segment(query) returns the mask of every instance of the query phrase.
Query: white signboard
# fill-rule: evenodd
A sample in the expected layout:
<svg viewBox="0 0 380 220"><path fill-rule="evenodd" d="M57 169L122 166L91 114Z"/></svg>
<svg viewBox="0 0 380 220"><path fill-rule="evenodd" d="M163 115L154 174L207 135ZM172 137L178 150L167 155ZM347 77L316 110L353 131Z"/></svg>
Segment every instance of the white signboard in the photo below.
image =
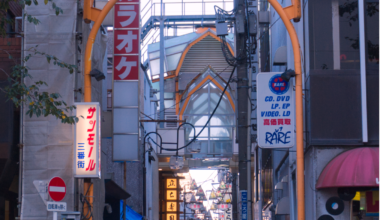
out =
<svg viewBox="0 0 380 220"><path fill-rule="evenodd" d="M100 139L101 138L100 131L100 108L99 103L91 103L75 103L76 107L76 115L79 119L79 122L75 124L75 129L74 160L74 177L79 178L101 178L100 161L100 154L101 150Z"/></svg>
<svg viewBox="0 0 380 220"><path fill-rule="evenodd" d="M67 211L67 203L65 202L47 202L47 211Z"/></svg>
<svg viewBox="0 0 380 220"><path fill-rule="evenodd" d="M46 204L46 202L48 199L48 185L49 181L43 180L34 180L33 183L41 197L44 203Z"/></svg>
<svg viewBox="0 0 380 220"><path fill-rule="evenodd" d="M231 205L229 209L225 211L225 220L232 220L233 217L232 216L233 212L232 211L233 207Z"/></svg>
<svg viewBox="0 0 380 220"><path fill-rule="evenodd" d="M257 111L258 145L263 148L291 148L294 144L294 127L295 123L294 116L294 105L293 86L292 79L288 82L282 79L280 72L273 72L271 73L259 73L257 76Z"/></svg>

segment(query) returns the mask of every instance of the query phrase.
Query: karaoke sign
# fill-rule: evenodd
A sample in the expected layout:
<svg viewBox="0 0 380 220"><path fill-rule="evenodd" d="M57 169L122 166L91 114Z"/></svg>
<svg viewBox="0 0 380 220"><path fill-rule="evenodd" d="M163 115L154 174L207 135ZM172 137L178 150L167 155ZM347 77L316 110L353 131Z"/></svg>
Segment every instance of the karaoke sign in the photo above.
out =
<svg viewBox="0 0 380 220"><path fill-rule="evenodd" d="M140 2L137 0L120 0L115 4L114 23L114 55L113 76L114 80L138 80L139 71L140 55Z"/></svg>

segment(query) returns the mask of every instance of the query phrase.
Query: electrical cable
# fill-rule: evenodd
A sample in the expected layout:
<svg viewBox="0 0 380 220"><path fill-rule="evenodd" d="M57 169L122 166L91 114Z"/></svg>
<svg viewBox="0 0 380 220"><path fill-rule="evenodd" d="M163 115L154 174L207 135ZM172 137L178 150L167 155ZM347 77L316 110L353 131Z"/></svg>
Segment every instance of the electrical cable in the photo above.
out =
<svg viewBox="0 0 380 220"><path fill-rule="evenodd" d="M185 148L197 139L209 123L211 119L215 113L220 104L227 89L232 78L234 72L236 68L236 65L235 65L232 70L228 81L220 97L218 102L209 118L198 134L187 144L184 146L180 148L177 149L179 150Z"/></svg>
<svg viewBox="0 0 380 220"><path fill-rule="evenodd" d="M236 68L236 66L234 66L232 71L231 72L229 79L227 82L226 86L225 86L223 91L216 106L215 107L209 118L198 134L188 143L184 146L177 149L171 149L163 148L162 145L162 141L159 146L157 143L156 143L151 139L153 143L154 143L160 148L163 150L170 151L178 151L185 148L194 142L200 135L207 126L209 123L211 119L215 113L221 102L225 93L226 89L227 89L232 78L234 72Z"/></svg>
<svg viewBox="0 0 380 220"><path fill-rule="evenodd" d="M160 146L152 139L150 138L151 141L163 150L170 151L177 151L185 148L195 141L203 131L210 121L215 112L219 105L230 82L234 71L238 62L240 62L246 59L246 50L241 54L245 54L243 58L240 53L236 58L232 55L229 49L227 44L228 44L224 36L220 37L222 41L222 51L227 63L230 65L226 67L226 68L216 75L213 79L217 77L226 70L229 66L233 66L233 69L230 76L228 81L217 104L205 125L203 126L201 130L189 143L184 146L177 149L167 149L162 147L162 142ZM263 37L266 32L270 30L273 26L280 18L278 18L275 22L271 24L267 30L261 34L258 40L259 40ZM175 106L187 98L189 97L187 96L186 95L185 99L181 98L181 100L170 107L159 111L159 112L154 113L157 114L170 108ZM251 105L253 105L253 104L250 98L249 94L247 94L249 98ZM228 12L221 9L222 10L228 14L224 15L230 15ZM218 7L220 9L218 6L214 6L215 11ZM235 12L235 8L234 10L230 11L230 13L231 13ZM255 40L255 44L257 48L257 40ZM196 92L202 88L200 88L195 91ZM155 114L152 114L148 116L151 116ZM149 115L144 115L147 116Z"/></svg>
<svg viewBox="0 0 380 220"><path fill-rule="evenodd" d="M264 37L264 33L268 32L274 25L276 22L280 20L280 18L279 18L269 26L268 30L264 31L257 39L255 37L255 43L256 47L254 48L257 48L257 40L261 40L262 37ZM183 97L180 101L167 108L163 109L156 113L157 114L159 114L161 112L176 106L178 104L184 100ZM219 76L220 76L220 74L224 73L224 71L231 65L229 65L225 68L214 77L212 78L214 79ZM151 114L149 115L145 115L148 116L152 116L155 114ZM200 88L195 91L195 92L201 89L202 88ZM221 37L222 40L226 38L222 37ZM228 51L230 54L229 48ZM186 95L185 100L187 97ZM159 122L154 122L157 123ZM216 7L218 7L217 5ZM233 9L232 11L234 11ZM227 47L228 49L228 46Z"/></svg>
<svg viewBox="0 0 380 220"><path fill-rule="evenodd" d="M179 102L176 103L169 107L165 108L164 109L157 112L153 114L147 115L145 116L153 116L153 115L161 113L161 112L172 108L176 106L176 105L181 103L182 101L187 99L189 97L187 96L185 97L181 97L181 101L180 99ZM226 70L231 66L229 65L226 67L220 72L216 74L215 75L215 76L211 78L214 79L217 77L220 77L221 74L225 72L225 70ZM198 88L198 89L194 91L194 93L202 89L202 87ZM158 123L160 122L156 122L154 123ZM145 119L147 118L142 118Z"/></svg>
<svg viewBox="0 0 380 220"><path fill-rule="evenodd" d="M244 46L244 50L240 52L241 53L234 57L229 49L228 44L228 43L226 40L225 36L220 36L221 41L222 39L221 45L222 51L226 61L230 66L235 66L235 65L243 63L246 60L247 56L246 54L247 50ZM245 35L245 41L247 40Z"/></svg>

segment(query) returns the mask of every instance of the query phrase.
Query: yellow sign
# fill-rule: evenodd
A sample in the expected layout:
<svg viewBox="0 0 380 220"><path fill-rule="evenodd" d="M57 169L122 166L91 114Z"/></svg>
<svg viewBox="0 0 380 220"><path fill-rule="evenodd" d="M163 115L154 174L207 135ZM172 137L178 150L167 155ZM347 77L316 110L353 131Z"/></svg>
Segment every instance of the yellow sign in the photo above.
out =
<svg viewBox="0 0 380 220"><path fill-rule="evenodd" d="M167 195L166 199L169 200L177 200L177 191L175 190L167 190Z"/></svg>
<svg viewBox="0 0 380 220"><path fill-rule="evenodd" d="M167 202L166 205L166 211L169 212L176 212L177 210L177 202Z"/></svg>
<svg viewBox="0 0 380 220"><path fill-rule="evenodd" d="M167 179L166 182L166 187L169 188L177 188L177 179Z"/></svg>
<svg viewBox="0 0 380 220"><path fill-rule="evenodd" d="M354 198L352 199L355 201L360 201L360 191L357 191Z"/></svg>
<svg viewBox="0 0 380 220"><path fill-rule="evenodd" d="M172 215L172 213L168 213L167 216L167 220L177 220L177 214L173 213Z"/></svg>

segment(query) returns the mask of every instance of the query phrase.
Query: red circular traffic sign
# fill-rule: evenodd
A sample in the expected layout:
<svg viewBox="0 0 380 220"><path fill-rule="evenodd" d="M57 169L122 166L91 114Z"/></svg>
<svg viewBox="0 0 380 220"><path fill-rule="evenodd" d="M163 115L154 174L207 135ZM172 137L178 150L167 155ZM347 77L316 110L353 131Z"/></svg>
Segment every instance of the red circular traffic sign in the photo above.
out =
<svg viewBox="0 0 380 220"><path fill-rule="evenodd" d="M57 202L62 200L65 196L66 192L66 187L65 183L62 178L59 177L55 177L51 179L48 185L48 192L52 200L57 201Z"/></svg>

